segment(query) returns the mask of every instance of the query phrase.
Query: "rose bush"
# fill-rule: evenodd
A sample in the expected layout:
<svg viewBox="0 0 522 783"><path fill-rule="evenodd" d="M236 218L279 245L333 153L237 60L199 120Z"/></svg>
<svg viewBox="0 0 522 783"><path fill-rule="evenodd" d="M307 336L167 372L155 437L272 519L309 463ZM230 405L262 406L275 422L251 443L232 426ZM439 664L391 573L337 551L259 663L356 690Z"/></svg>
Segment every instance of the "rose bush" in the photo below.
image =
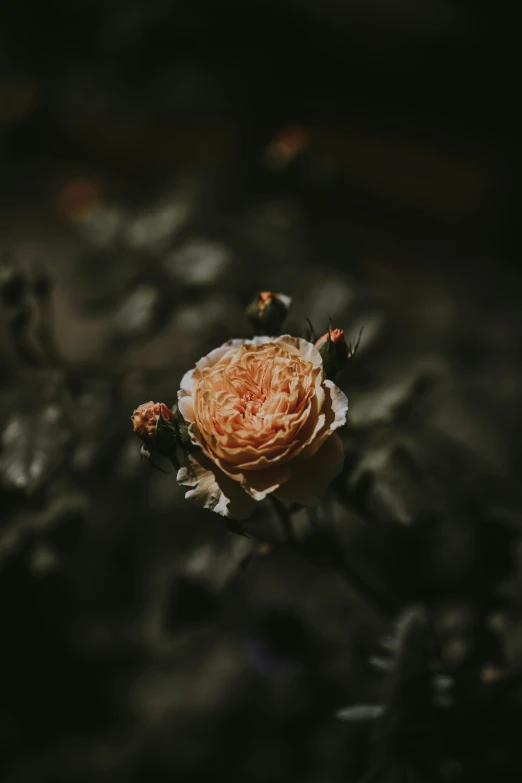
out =
<svg viewBox="0 0 522 783"><path fill-rule="evenodd" d="M247 517L255 503L270 494L305 505L314 505L320 502L329 484L341 469L344 455L341 439L333 432L345 423L348 401L344 393L326 378L321 357L316 348L304 339L284 335L280 337L256 337L249 340L231 340L204 357L183 377L178 395L179 410L187 422L192 443L200 448L187 456L187 463L178 473L178 483L189 487L186 498L225 516L239 519Z"/></svg>

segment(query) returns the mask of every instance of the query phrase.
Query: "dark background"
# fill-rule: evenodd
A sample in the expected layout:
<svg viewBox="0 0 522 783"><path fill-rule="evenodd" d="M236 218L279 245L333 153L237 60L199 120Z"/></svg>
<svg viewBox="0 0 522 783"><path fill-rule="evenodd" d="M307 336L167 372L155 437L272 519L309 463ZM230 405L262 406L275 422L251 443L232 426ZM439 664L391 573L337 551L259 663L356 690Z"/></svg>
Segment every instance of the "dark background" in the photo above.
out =
<svg viewBox="0 0 522 783"><path fill-rule="evenodd" d="M3 4L0 13L0 246L1 256L0 491L0 728L2 779L12 782L255 781L298 782L508 780L520 773L521 541L519 402L522 389L519 251L519 31L509 5L432 0L189 2L174 0L57 0ZM350 399L345 469L324 507L294 517L298 543L259 552L256 537L279 541L270 508L257 510L244 538L227 531L224 521L187 503L173 478L142 463L128 416L147 398L173 403L182 373L206 352L230 337L250 335L242 310L259 289L281 290L295 298L288 330L300 334L308 316L320 332L332 321L352 339L365 327L358 356L338 381ZM355 710L342 722L335 712L350 705L387 705L380 720Z"/></svg>

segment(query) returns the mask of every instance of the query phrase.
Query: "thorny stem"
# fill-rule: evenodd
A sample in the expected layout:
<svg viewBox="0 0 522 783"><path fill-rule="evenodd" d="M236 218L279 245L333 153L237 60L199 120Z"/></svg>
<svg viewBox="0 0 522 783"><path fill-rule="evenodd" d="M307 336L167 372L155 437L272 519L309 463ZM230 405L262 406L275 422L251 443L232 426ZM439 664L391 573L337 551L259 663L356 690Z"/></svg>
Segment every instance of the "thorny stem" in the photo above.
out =
<svg viewBox="0 0 522 783"><path fill-rule="evenodd" d="M364 579L338 549L331 557L331 565L350 585L361 593L368 602L372 604L383 617L392 618L397 615L399 608L395 606L393 601L389 599ZM286 543L296 546L299 551L311 560L310 554L302 550L293 528L291 518L292 512L297 510L301 507L292 507L288 510L281 501L270 495L271 503L284 529ZM313 533L318 533L320 526L315 510L312 514L314 525Z"/></svg>

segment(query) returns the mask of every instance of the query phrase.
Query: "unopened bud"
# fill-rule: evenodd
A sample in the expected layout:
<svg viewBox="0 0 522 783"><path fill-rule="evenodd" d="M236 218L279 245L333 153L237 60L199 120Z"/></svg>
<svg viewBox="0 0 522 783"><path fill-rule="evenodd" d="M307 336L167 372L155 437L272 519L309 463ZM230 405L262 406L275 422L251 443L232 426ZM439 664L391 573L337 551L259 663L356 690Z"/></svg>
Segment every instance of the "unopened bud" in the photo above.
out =
<svg viewBox="0 0 522 783"><path fill-rule="evenodd" d="M292 299L284 294L265 291L266 292L260 292L247 308L246 315L257 333L271 335L275 335L279 334L290 309L292 304Z"/></svg>
<svg viewBox="0 0 522 783"><path fill-rule="evenodd" d="M314 343L322 358L325 371L328 378L332 378L341 370L345 367L351 357L350 354L350 349L345 340L343 329L331 329Z"/></svg>
<svg viewBox="0 0 522 783"><path fill-rule="evenodd" d="M164 403L150 401L140 405L133 413L131 417L135 433L147 447L156 445L157 433L160 422L164 422L174 428L176 420L174 414Z"/></svg>

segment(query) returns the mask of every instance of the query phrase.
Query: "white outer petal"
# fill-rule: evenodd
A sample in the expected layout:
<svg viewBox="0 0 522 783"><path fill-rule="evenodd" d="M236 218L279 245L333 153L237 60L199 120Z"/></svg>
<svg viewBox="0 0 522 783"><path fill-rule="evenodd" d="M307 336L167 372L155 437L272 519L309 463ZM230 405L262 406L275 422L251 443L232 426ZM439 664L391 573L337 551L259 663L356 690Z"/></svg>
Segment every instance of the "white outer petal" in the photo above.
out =
<svg viewBox="0 0 522 783"><path fill-rule="evenodd" d="M184 374L181 381L180 388L177 393L179 410L186 421L191 423L195 421L195 416L193 400L195 391L197 385L197 381L195 377L195 368Z"/></svg>
<svg viewBox="0 0 522 783"><path fill-rule="evenodd" d="M177 480L179 484L190 488L185 497L201 507L208 509L225 517L235 519L243 519L249 516L256 502L242 490L238 482L234 481L227 476L205 455L201 452L188 455L185 465L177 472Z"/></svg>
<svg viewBox="0 0 522 783"><path fill-rule="evenodd" d="M321 366L322 368L323 362L321 356L313 344L302 338L295 337L290 335L282 335L279 337L270 339L275 343L283 343L286 349L290 352L300 356L303 359L310 362L314 366Z"/></svg>
<svg viewBox="0 0 522 783"><path fill-rule="evenodd" d="M237 341L231 340L217 348L212 350L211 352L196 362L196 368L200 371L208 367L212 367L218 363L232 348L237 347L232 344Z"/></svg>
<svg viewBox="0 0 522 783"><path fill-rule="evenodd" d="M293 299L287 295L282 293L277 293L276 295L279 300L284 304L287 309L287 311L291 308L293 303Z"/></svg>
<svg viewBox="0 0 522 783"><path fill-rule="evenodd" d="M348 408L348 399L344 393L330 380L324 380L324 386L330 390L330 396L332 408L334 415L334 421L329 426L329 431L332 432L345 424Z"/></svg>

